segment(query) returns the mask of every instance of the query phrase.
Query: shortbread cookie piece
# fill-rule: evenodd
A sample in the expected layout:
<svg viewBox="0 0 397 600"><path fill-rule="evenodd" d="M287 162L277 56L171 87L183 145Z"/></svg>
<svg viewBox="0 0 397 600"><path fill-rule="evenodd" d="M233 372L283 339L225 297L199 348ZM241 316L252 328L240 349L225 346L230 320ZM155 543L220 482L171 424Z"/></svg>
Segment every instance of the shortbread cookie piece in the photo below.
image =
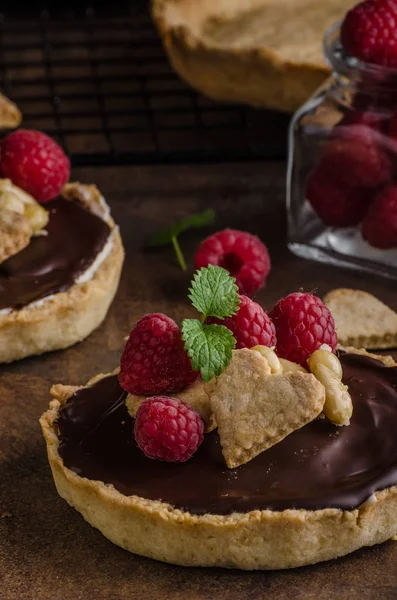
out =
<svg viewBox="0 0 397 600"><path fill-rule="evenodd" d="M207 433L215 429L216 427L216 423L211 409L209 393L212 387L212 382L206 384L200 379L186 389L176 394L166 394L173 397L174 397L187 403L195 410L196 410L205 423L205 429ZM141 404L147 398L144 396L136 396L129 393L126 400L126 406L131 417L135 418L137 410Z"/></svg>
<svg viewBox="0 0 397 600"><path fill-rule="evenodd" d="M334 289L324 297L324 302L331 312L335 320L339 344L343 346L350 346L358 348L377 349L393 348L397 347L397 314L374 296L362 290L346 289Z"/></svg>
<svg viewBox="0 0 397 600"><path fill-rule="evenodd" d="M48 213L34 198L18 187L13 184L10 179L0 179L0 264L7 259L18 253L29 245L32 236L44 234L44 229L48 222Z"/></svg>
<svg viewBox="0 0 397 600"><path fill-rule="evenodd" d="M278 443L288 435L316 418L322 411L325 399L325 388L312 374L297 372L271 375L268 361L258 352L247 349L233 351L233 356L229 365L217 379L211 398L211 406L217 422L223 455L229 468L233 468L246 463L265 450Z"/></svg>
<svg viewBox="0 0 397 600"><path fill-rule="evenodd" d="M4 210L0 210L0 264L8 258L16 254L28 246L32 234L32 230L28 220L25 216L14 211Z"/></svg>
<svg viewBox="0 0 397 600"><path fill-rule="evenodd" d="M11 179L0 179L0 211L5 210L12 211L25 216L30 226L32 236L43 235L45 227L47 226L49 219L49 215L45 208L38 203L31 195L12 183Z"/></svg>

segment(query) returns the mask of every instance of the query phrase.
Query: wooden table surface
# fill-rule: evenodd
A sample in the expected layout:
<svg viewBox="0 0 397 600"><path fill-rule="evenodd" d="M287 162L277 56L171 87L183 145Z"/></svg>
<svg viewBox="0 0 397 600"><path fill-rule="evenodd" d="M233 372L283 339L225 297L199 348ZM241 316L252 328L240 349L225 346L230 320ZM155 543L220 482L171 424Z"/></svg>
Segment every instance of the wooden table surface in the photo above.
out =
<svg viewBox="0 0 397 600"><path fill-rule="evenodd" d="M30 359L0 368L0 600L148 599L153 600L248 600L270 598L276 600L397 599L397 543L389 542L379 547L364 549L343 559L297 570L278 572L247 572L175 567L135 556L113 545L89 525L57 495L52 479L38 422L49 401L48 391L52 383L82 384L97 371L108 371L117 366L124 339L135 320L148 311L163 311L177 320L190 313L186 292L190 276L179 271L170 248L148 253L142 250L148 236L183 216L212 206L217 212L217 228L228 226L246 229L260 235L269 246L273 268L266 287L257 297L264 307L270 308L279 297L300 289L323 294L334 287L356 287L371 291L397 310L396 284L389 281L300 259L290 254L286 247L284 195L284 163L249 163L237 165L81 169L73 174L75 178L85 182L95 181L105 194L121 227L127 255L119 292L105 323L84 342L68 350ZM182 241L191 268L194 249L204 233L186 234Z"/></svg>

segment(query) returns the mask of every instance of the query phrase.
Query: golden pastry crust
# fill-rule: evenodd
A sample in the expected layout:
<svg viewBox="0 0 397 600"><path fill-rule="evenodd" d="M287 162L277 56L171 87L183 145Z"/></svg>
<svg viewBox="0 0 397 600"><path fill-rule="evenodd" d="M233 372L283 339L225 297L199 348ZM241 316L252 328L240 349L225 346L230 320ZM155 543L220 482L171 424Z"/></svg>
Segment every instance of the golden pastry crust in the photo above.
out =
<svg viewBox="0 0 397 600"><path fill-rule="evenodd" d="M272 511L268 510L237 513L225 516L212 514L195 515L174 508L168 504L135 496L124 496L111 485L81 477L65 467L58 451L59 442L55 425L61 407L73 392L65 386L56 386L51 392L57 396L51 401L49 410L41 417L40 422L46 442L49 461L58 493L92 525L97 528L112 542L134 553L167 562L185 566L213 566L246 569L278 569L302 566L342 556L364 546L369 546L386 541L397 534L397 486L378 492L359 508L351 511L328 509L315 511L299 510Z"/></svg>
<svg viewBox="0 0 397 600"><path fill-rule="evenodd" d="M363 347L369 349L384 349L397 347L397 314L374 296L362 290L340 288L330 291L324 298L324 302L331 312L335 320L339 343L346 346Z"/></svg>
<svg viewBox="0 0 397 600"><path fill-rule="evenodd" d="M152 0L152 14L173 67L188 83L210 97L218 100L243 103L292 112L305 102L321 84L330 72L323 58L322 38L326 30L334 23L342 18L348 8L356 3L351 0L330 0L320 3L316 0L285 0L282 5L276 0L216 0Z"/></svg>
<svg viewBox="0 0 397 600"><path fill-rule="evenodd" d="M108 207L95 186L88 186L78 183L66 184L62 194L66 197L73 191L84 195L91 194L92 199L97 196L97 210L111 227L113 243L110 253L97 269L91 279L83 283L75 283L67 291L56 294L41 301L35 302L19 310L13 310L9 313L0 314L0 362L6 363L21 359L25 357L68 347L82 340L101 324L105 317L117 290L124 258L124 250L118 229L110 216Z"/></svg>
<svg viewBox="0 0 397 600"><path fill-rule="evenodd" d="M22 120L22 114L18 108L15 103L10 100L2 94L0 94L0 129L10 129L15 128L19 126Z"/></svg>

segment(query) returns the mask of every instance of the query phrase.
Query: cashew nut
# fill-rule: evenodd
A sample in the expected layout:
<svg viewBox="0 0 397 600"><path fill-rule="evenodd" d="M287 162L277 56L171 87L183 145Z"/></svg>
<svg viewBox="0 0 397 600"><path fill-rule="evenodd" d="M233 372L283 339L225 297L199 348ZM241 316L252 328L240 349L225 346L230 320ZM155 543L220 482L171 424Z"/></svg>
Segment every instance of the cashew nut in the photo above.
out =
<svg viewBox="0 0 397 600"><path fill-rule="evenodd" d="M283 372L300 372L307 373L307 371L305 368L298 364L293 362L286 359L280 358L279 360L283 370Z"/></svg>
<svg viewBox="0 0 397 600"><path fill-rule="evenodd" d="M282 373L282 367L279 359L273 349L262 345L258 345L250 349L258 351L267 361L271 371L271 374Z"/></svg>
<svg viewBox="0 0 397 600"><path fill-rule="evenodd" d="M337 356L331 352L331 349L327 350L321 348L312 353L312 354L308 359L308 364L312 373L317 364L322 364L335 374L340 381L342 378L343 372L341 364Z"/></svg>
<svg viewBox="0 0 397 600"><path fill-rule="evenodd" d="M334 372L330 370L327 366L318 362L311 371L315 377L324 385L325 389L326 397L323 409L325 415L329 420L338 425L349 425L353 410L352 400L347 388L337 376Z"/></svg>

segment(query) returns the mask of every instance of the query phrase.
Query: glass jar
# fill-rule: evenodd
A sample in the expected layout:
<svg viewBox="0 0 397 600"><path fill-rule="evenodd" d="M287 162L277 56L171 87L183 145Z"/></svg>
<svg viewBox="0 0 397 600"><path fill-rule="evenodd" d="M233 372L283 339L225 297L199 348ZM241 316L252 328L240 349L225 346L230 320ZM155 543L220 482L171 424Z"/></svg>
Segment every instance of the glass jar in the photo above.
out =
<svg viewBox="0 0 397 600"><path fill-rule="evenodd" d="M355 268L397 278L397 70L366 64L345 55L340 42L338 23L325 35L324 46L325 56L334 73L294 116L290 124L287 186L288 244L291 251L302 257Z"/></svg>

